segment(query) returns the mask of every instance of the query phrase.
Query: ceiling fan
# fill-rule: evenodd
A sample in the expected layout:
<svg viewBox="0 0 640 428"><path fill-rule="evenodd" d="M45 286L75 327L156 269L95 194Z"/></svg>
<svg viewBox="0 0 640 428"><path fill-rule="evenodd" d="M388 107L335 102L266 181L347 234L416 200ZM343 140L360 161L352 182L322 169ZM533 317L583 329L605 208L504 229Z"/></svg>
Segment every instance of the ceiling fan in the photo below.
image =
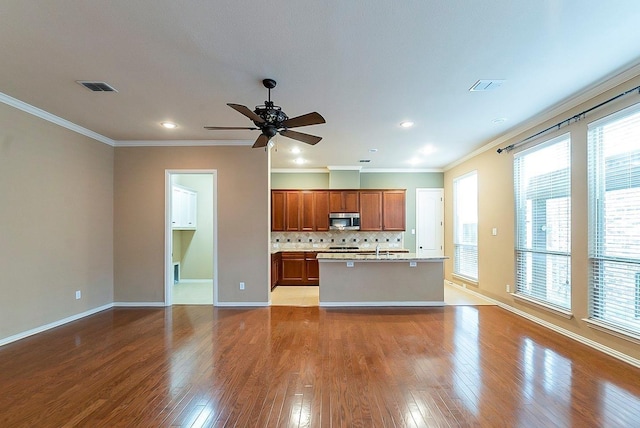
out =
<svg viewBox="0 0 640 428"><path fill-rule="evenodd" d="M290 138L312 145L316 144L323 138L312 135L290 130L292 128L325 123L325 119L318 113L314 112L292 118L289 118L282 110L280 106L276 106L271 100L270 94L271 90L276 86L276 81L272 79L264 79L263 84L268 90L268 101L263 105L256 106L254 111L243 105L228 103L227 105L252 120L256 127L227 127L205 126L204 128L210 130L261 130L261 134L256 140L252 148L264 147L268 145L270 139L278 133L283 136Z"/></svg>

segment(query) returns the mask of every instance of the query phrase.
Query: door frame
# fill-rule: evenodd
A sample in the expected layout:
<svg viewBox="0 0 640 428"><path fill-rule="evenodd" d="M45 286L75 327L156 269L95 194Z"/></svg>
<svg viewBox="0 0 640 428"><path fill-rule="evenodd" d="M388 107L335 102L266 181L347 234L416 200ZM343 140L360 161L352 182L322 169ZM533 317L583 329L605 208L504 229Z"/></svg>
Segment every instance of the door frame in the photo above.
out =
<svg viewBox="0 0 640 428"><path fill-rule="evenodd" d="M164 291L164 306L171 306L173 303L172 293L173 281L173 260L172 256L173 244L173 237L171 213L172 209L172 175L201 174L207 174L212 176L213 192L212 198L213 204L213 216L212 220L213 240L213 258L212 262L213 270L213 306L218 306L218 222L217 199L218 194L217 185L217 170L213 169L167 169L165 172L165 229L164 280L165 284Z"/></svg>

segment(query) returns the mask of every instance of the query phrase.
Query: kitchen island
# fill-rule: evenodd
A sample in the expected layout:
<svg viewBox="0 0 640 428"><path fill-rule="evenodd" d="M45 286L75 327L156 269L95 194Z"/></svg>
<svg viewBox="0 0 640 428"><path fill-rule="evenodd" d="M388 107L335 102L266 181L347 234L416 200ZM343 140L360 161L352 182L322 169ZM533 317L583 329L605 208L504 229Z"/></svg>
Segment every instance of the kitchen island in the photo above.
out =
<svg viewBox="0 0 640 428"><path fill-rule="evenodd" d="M446 257L421 257L413 253L389 254L369 254L319 253L317 257L320 272L319 293L319 305L326 307L351 306L444 306L444 297L443 264Z"/></svg>

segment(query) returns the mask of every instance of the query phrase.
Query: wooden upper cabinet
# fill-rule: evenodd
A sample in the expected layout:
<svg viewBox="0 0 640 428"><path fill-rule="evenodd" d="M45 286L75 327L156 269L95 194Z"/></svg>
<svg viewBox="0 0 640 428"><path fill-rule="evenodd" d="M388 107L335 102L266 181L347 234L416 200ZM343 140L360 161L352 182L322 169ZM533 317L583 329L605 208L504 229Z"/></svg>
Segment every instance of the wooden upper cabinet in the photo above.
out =
<svg viewBox="0 0 640 428"><path fill-rule="evenodd" d="M301 191L285 191L285 231L297 231L301 230Z"/></svg>
<svg viewBox="0 0 640 428"><path fill-rule="evenodd" d="M374 190L370 191L360 191L360 230L365 231L377 231L382 230L383 225L382 220L382 204L383 192Z"/></svg>
<svg viewBox="0 0 640 428"><path fill-rule="evenodd" d="M286 200L284 191L277 191L273 190L271 195L272 199L271 200L271 231L285 231L285 202Z"/></svg>
<svg viewBox="0 0 640 428"><path fill-rule="evenodd" d="M329 204L330 206L329 197L329 191L313 191L314 199L314 207L315 229L317 231L329 231Z"/></svg>
<svg viewBox="0 0 640 428"><path fill-rule="evenodd" d="M352 212L356 213L359 212L359 191L355 190L343 190L339 191L330 191L330 212Z"/></svg>
<svg viewBox="0 0 640 428"><path fill-rule="evenodd" d="M386 190L382 192L383 230L396 231L402 231L406 230L405 218L406 218L406 190Z"/></svg>
<svg viewBox="0 0 640 428"><path fill-rule="evenodd" d="M316 230L315 227L316 220L315 217L315 197L314 192L310 191L300 191L300 228L297 230L308 231L312 231Z"/></svg>

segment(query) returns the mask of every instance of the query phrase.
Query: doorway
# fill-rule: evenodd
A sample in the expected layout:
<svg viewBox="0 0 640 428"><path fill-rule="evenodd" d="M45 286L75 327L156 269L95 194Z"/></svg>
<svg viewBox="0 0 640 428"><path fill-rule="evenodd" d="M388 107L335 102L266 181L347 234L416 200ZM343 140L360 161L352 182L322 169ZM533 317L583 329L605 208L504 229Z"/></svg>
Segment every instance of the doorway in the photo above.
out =
<svg viewBox="0 0 640 428"><path fill-rule="evenodd" d="M166 170L165 184L165 307L177 304L217 305L217 176L216 170Z"/></svg>
<svg viewBox="0 0 640 428"><path fill-rule="evenodd" d="M443 224L444 214L444 202L443 204L444 193L444 189L430 189L420 188L416 190L416 254L423 257L440 257L444 256L444 228Z"/></svg>

